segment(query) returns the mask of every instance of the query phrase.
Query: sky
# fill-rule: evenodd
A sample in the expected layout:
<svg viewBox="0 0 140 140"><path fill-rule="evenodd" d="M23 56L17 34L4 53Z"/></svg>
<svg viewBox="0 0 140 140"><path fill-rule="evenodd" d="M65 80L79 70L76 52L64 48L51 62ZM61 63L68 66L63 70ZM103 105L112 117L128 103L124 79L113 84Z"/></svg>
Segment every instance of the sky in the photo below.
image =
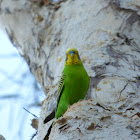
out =
<svg viewBox="0 0 140 140"><path fill-rule="evenodd" d="M31 121L34 117L23 109L24 108L25 108L32 113L39 117L41 107L36 105L41 103L41 101L45 99L45 95L41 89L39 84L37 82L34 77L31 73L27 64L24 59L20 56L16 48L11 43L7 36L1 31L0 32L0 134L4 136L7 140L30 140L31 136L36 132L31 126Z"/></svg>

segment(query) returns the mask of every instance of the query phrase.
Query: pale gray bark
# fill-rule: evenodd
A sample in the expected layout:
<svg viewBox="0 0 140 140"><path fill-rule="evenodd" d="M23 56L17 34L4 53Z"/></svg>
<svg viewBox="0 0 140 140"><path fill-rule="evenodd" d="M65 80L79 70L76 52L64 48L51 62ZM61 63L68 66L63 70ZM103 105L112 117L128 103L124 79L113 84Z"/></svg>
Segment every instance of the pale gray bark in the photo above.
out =
<svg viewBox="0 0 140 140"><path fill-rule="evenodd" d="M0 140L6 140L1 134L0 136Z"/></svg>
<svg viewBox="0 0 140 140"><path fill-rule="evenodd" d="M71 1L73 0L62 1L58 4L40 5L41 0L35 1L17 0L19 1L9 0L1 0L0 22L1 28L7 32L11 40L18 49L20 53L26 60L32 72L41 85L43 90L48 96L43 104L38 127L38 140L42 140L44 137L51 122L44 125L43 122L44 118L50 113L55 105L55 96L57 88L57 84L64 66L66 48L75 47L79 50L84 66L91 78L91 83L89 93L92 100L82 101L70 107L63 117L67 120L60 124L62 117L58 120L52 129L50 139L84 139L92 140L97 139L101 140L112 139L116 140L121 139L133 140L140 138L140 0L79 0Z"/></svg>

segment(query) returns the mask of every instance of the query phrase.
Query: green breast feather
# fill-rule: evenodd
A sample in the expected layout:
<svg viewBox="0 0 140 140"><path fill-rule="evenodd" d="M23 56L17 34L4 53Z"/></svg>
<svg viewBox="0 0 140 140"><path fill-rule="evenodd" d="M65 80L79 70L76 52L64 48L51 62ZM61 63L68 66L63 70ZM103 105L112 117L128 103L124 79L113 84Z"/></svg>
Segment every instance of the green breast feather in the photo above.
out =
<svg viewBox="0 0 140 140"><path fill-rule="evenodd" d="M89 77L83 66L84 65L72 65L70 66L65 66L63 73L64 73L62 77L64 77L65 78L61 78L59 85L60 85L58 91L57 109L55 116L55 118L58 118L62 116L68 108L71 105L77 102L81 99L84 99L88 89L89 85L90 78ZM60 90L61 88L61 92Z"/></svg>

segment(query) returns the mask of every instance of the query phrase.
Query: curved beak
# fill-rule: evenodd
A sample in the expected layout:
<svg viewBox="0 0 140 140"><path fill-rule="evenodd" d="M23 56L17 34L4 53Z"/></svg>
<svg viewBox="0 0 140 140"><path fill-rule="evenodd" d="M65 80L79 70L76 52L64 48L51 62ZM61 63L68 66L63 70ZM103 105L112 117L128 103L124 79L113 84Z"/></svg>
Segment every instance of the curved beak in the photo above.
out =
<svg viewBox="0 0 140 140"><path fill-rule="evenodd" d="M69 55L73 58L74 57L74 53L72 53Z"/></svg>
<svg viewBox="0 0 140 140"><path fill-rule="evenodd" d="M75 53L75 51L70 51L69 53L72 58L74 57Z"/></svg>

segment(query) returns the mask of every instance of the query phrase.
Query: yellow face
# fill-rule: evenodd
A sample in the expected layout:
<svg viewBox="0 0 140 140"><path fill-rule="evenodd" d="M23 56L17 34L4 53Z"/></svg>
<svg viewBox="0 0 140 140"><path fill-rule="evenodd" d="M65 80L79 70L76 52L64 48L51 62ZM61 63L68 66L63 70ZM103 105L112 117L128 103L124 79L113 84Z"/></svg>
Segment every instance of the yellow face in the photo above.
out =
<svg viewBox="0 0 140 140"><path fill-rule="evenodd" d="M76 48L69 48L66 53L66 56L65 65L74 65L72 64L78 65L82 65L82 63L80 57Z"/></svg>

